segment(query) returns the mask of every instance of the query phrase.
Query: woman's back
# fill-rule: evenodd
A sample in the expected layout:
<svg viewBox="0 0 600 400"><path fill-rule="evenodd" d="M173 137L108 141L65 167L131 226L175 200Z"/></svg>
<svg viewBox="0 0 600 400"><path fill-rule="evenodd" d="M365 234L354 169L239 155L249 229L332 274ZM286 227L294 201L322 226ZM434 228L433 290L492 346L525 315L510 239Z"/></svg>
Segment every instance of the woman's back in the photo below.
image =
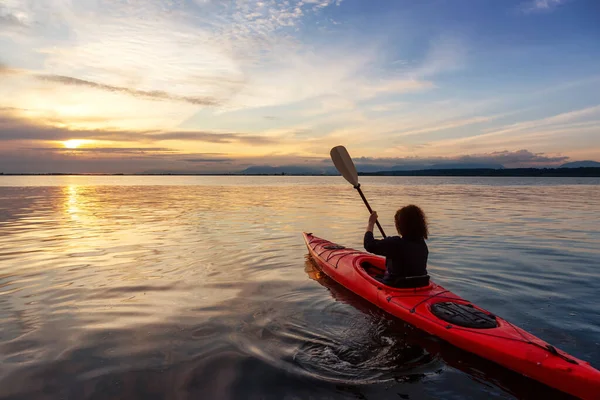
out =
<svg viewBox="0 0 600 400"><path fill-rule="evenodd" d="M398 210L395 216L395 221L398 232L403 236L387 237L381 240L375 239L373 235L373 225L377 218L375 211L369 220L369 225L364 237L364 246L367 251L386 257L386 271L383 282L391 286L402 287L415 287L427 285L429 281L427 274L428 248L425 240L428 236L428 230L425 215L419 207L411 205Z"/></svg>
<svg viewBox="0 0 600 400"><path fill-rule="evenodd" d="M408 240L398 236L388 237L382 240L376 240L371 232L366 232L364 239L364 246L367 251L386 257L386 264L387 274L390 279L403 278L427 275L428 247L424 240Z"/></svg>

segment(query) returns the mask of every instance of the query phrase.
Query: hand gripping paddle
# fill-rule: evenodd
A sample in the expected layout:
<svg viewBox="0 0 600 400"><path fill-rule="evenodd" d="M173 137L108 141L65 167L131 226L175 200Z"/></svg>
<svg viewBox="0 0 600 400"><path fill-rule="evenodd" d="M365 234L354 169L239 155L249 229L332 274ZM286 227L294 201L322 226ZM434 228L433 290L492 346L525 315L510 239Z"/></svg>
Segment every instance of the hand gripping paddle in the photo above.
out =
<svg viewBox="0 0 600 400"><path fill-rule="evenodd" d="M336 168L347 181L353 185L360 195L369 212L372 213L373 211L370 206L361 189L358 180L358 174L354 164L348 152L344 146L337 146L331 149L330 154L332 160ZM376 224L384 239L386 236L378 220Z"/></svg>

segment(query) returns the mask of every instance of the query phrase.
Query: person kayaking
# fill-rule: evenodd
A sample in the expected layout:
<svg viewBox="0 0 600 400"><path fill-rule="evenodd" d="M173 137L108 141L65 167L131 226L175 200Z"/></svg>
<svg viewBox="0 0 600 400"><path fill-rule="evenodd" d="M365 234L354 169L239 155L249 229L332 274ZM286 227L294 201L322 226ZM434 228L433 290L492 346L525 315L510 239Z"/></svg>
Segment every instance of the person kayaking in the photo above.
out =
<svg viewBox="0 0 600 400"><path fill-rule="evenodd" d="M369 252L386 257L386 270L383 276L379 275L375 278L389 286L401 288L409 288L425 286L429 284L429 277L427 273L428 247L424 239L428 239L428 227L426 217L422 209L415 205L409 205L399 209L395 215L395 226L400 236L393 236L378 240L374 238L373 232L374 226L378 218L377 212L373 212L369 217L367 229L364 236L364 247Z"/></svg>

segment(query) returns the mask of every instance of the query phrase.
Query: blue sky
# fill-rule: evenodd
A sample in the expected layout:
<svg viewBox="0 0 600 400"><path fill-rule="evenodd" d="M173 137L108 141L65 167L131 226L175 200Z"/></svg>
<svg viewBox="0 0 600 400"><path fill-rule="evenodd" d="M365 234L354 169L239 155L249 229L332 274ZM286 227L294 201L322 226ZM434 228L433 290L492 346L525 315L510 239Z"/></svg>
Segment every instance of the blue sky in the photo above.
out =
<svg viewBox="0 0 600 400"><path fill-rule="evenodd" d="M475 158L512 166L557 165L565 161L600 158L600 2L580 0L470 1L456 0L418 1L302 0L275 1L153 0L58 0L36 1L4 0L0 6L0 168L4 172L137 172L151 169L208 172L238 171L252 165L320 165L332 146L344 143L354 156L385 163L456 161Z"/></svg>

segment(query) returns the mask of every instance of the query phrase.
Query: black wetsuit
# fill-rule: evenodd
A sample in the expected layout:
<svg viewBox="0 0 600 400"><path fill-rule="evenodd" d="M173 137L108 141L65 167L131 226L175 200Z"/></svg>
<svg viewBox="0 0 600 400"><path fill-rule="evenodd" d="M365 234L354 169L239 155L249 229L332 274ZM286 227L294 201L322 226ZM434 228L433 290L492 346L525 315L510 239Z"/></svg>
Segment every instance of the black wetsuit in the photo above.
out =
<svg viewBox="0 0 600 400"><path fill-rule="evenodd" d="M424 239L411 240L397 236L387 237L380 240L375 239L372 232L366 232L364 238L364 247L369 252L386 257L386 272L381 281L387 285L395 287L413 287L426 286L429 282L429 277L410 279L405 278L427 276L427 270L428 248Z"/></svg>

